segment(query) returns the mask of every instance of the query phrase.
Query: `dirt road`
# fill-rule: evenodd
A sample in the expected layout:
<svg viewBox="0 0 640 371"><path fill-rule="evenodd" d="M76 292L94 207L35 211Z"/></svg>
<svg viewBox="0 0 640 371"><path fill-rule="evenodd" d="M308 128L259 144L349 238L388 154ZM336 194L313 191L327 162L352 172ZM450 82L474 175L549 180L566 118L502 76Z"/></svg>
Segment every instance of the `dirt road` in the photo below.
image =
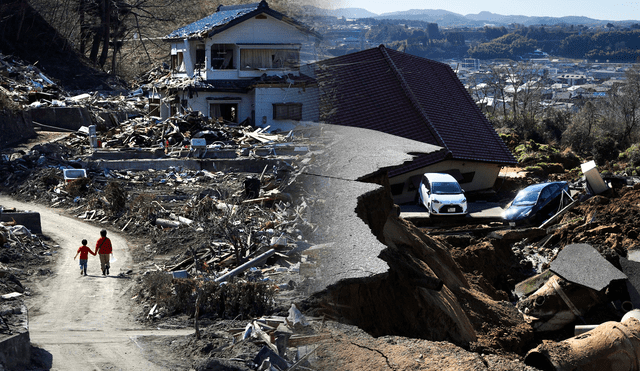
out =
<svg viewBox="0 0 640 371"><path fill-rule="evenodd" d="M134 322L132 314L133 308L130 290L134 283L132 279L118 274L133 268L127 241L121 236L109 230L108 236L113 244L116 261L112 263L109 276L102 275L98 258L90 255L88 265L87 276L81 276L78 261L73 259L82 239L88 239L90 248L94 249L101 228L60 214L56 210L38 205L21 203L0 195L0 206L40 212L43 233L53 239L61 246L57 257L53 276L32 286L35 295L27 301L29 312L30 335L32 344L45 350L52 370L167 370L176 365L176 359L169 360L146 346L147 342L141 340L147 336L183 335L192 334L194 330L149 330Z"/></svg>

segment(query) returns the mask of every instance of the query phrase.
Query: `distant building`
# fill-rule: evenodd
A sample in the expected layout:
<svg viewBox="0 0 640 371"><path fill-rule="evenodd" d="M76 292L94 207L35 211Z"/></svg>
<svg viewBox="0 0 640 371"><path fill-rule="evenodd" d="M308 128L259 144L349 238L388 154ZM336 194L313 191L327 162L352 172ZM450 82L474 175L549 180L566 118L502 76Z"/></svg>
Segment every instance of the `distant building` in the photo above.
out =
<svg viewBox="0 0 640 371"><path fill-rule="evenodd" d="M556 80L561 83L564 84L571 86L578 85L582 85L586 83L587 79L586 75L580 74L560 74L556 76Z"/></svg>

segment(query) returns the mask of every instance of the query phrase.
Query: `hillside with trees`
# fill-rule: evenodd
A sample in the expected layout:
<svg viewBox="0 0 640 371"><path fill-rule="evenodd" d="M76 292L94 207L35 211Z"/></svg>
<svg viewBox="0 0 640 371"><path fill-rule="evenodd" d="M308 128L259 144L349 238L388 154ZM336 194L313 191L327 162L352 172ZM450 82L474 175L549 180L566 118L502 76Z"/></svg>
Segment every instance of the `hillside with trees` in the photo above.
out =
<svg viewBox="0 0 640 371"><path fill-rule="evenodd" d="M105 73L129 80L169 59L167 46L161 39L172 31L214 13L219 5L232 5L246 2L239 0L211 1L185 0L7 0L0 2L0 50L4 53L13 53L28 62L46 66L50 75L63 78L73 75L82 66L91 70L87 75ZM304 13L304 9L291 0L269 0L270 7L294 15ZM67 63L59 62L67 59ZM69 71L64 71L65 65Z"/></svg>
<svg viewBox="0 0 640 371"><path fill-rule="evenodd" d="M387 46L419 56L438 59L468 57L486 60L491 59L506 59L519 60L538 49L556 57L577 59L600 60L608 60L612 62L635 62L640 55L640 24L632 24L627 27L616 26L611 23L603 27L589 27L584 25L564 24L526 26L519 24L512 24L508 26L460 27L442 28L436 23L417 20L387 19L378 20L368 18L364 24L370 26L365 37L374 44L383 43Z"/></svg>
<svg viewBox="0 0 640 371"><path fill-rule="evenodd" d="M613 62L635 62L640 55L640 31L637 26L626 30L604 29L588 29L584 27L567 26L559 27L530 26L517 29L507 34L469 48L469 56L473 58L485 59L506 58L516 59L526 53L539 49L557 57L594 60L609 60Z"/></svg>

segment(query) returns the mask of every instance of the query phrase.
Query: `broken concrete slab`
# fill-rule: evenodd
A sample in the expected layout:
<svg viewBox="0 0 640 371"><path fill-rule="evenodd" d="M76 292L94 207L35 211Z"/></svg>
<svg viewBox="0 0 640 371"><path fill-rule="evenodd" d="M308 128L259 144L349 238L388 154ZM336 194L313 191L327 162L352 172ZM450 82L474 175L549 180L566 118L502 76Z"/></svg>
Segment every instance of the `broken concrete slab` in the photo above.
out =
<svg viewBox="0 0 640 371"><path fill-rule="evenodd" d="M438 152L444 148L372 130L352 127L333 125L320 125L316 130L316 134L310 137L326 143L326 158L329 162L322 167L309 171L315 175L326 176L349 180L359 180L363 178L401 165L405 162L410 161L415 157L411 154L421 154Z"/></svg>
<svg viewBox="0 0 640 371"><path fill-rule="evenodd" d="M314 263L313 268L301 267L301 273L306 274L309 286L305 288L309 294L319 291L343 279L367 277L373 275L383 273L388 270L388 265L377 256L386 246L378 240L364 221L358 217L355 211L358 197L381 188L377 185L345 180L305 175L300 175L298 179L305 189L315 189L325 194L331 193L334 195L325 198L326 202L322 210L313 210L313 223L320 225L317 235L326 241L320 248L308 250L304 253L311 256Z"/></svg>
<svg viewBox="0 0 640 371"><path fill-rule="evenodd" d="M588 188L592 193L597 195L602 193L608 190L609 188L602 178L596 167L595 161L590 161L581 165L581 169L586 179Z"/></svg>
<svg viewBox="0 0 640 371"><path fill-rule="evenodd" d="M551 262L550 269L552 271L566 280L572 282L588 287L594 290L599 291L606 287L614 280L627 279L627 276L610 263L592 246L588 244L572 244L564 247L560 252L555 260Z"/></svg>

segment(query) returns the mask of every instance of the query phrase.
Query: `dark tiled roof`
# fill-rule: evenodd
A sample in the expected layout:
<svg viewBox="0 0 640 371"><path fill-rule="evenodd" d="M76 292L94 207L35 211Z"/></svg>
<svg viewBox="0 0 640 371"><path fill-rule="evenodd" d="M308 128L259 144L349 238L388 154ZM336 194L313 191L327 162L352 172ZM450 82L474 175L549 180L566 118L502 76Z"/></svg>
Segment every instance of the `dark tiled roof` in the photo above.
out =
<svg viewBox="0 0 640 371"><path fill-rule="evenodd" d="M249 19L259 14L264 13L269 15L277 19L285 21L306 32L314 34L319 38L319 35L311 31L305 26L291 18L277 11L270 9L266 1L256 3L228 6L219 6L216 12L208 16L172 32L163 38L166 40L203 37L209 37L245 20Z"/></svg>
<svg viewBox="0 0 640 371"><path fill-rule="evenodd" d="M401 170L405 172L429 165L447 158L488 162L503 164L515 164L516 160L472 99L451 68L446 64L380 47L318 62L318 81L321 91L321 105L328 114L324 119L327 123L368 128L435 145L445 147L445 151L418 157Z"/></svg>

